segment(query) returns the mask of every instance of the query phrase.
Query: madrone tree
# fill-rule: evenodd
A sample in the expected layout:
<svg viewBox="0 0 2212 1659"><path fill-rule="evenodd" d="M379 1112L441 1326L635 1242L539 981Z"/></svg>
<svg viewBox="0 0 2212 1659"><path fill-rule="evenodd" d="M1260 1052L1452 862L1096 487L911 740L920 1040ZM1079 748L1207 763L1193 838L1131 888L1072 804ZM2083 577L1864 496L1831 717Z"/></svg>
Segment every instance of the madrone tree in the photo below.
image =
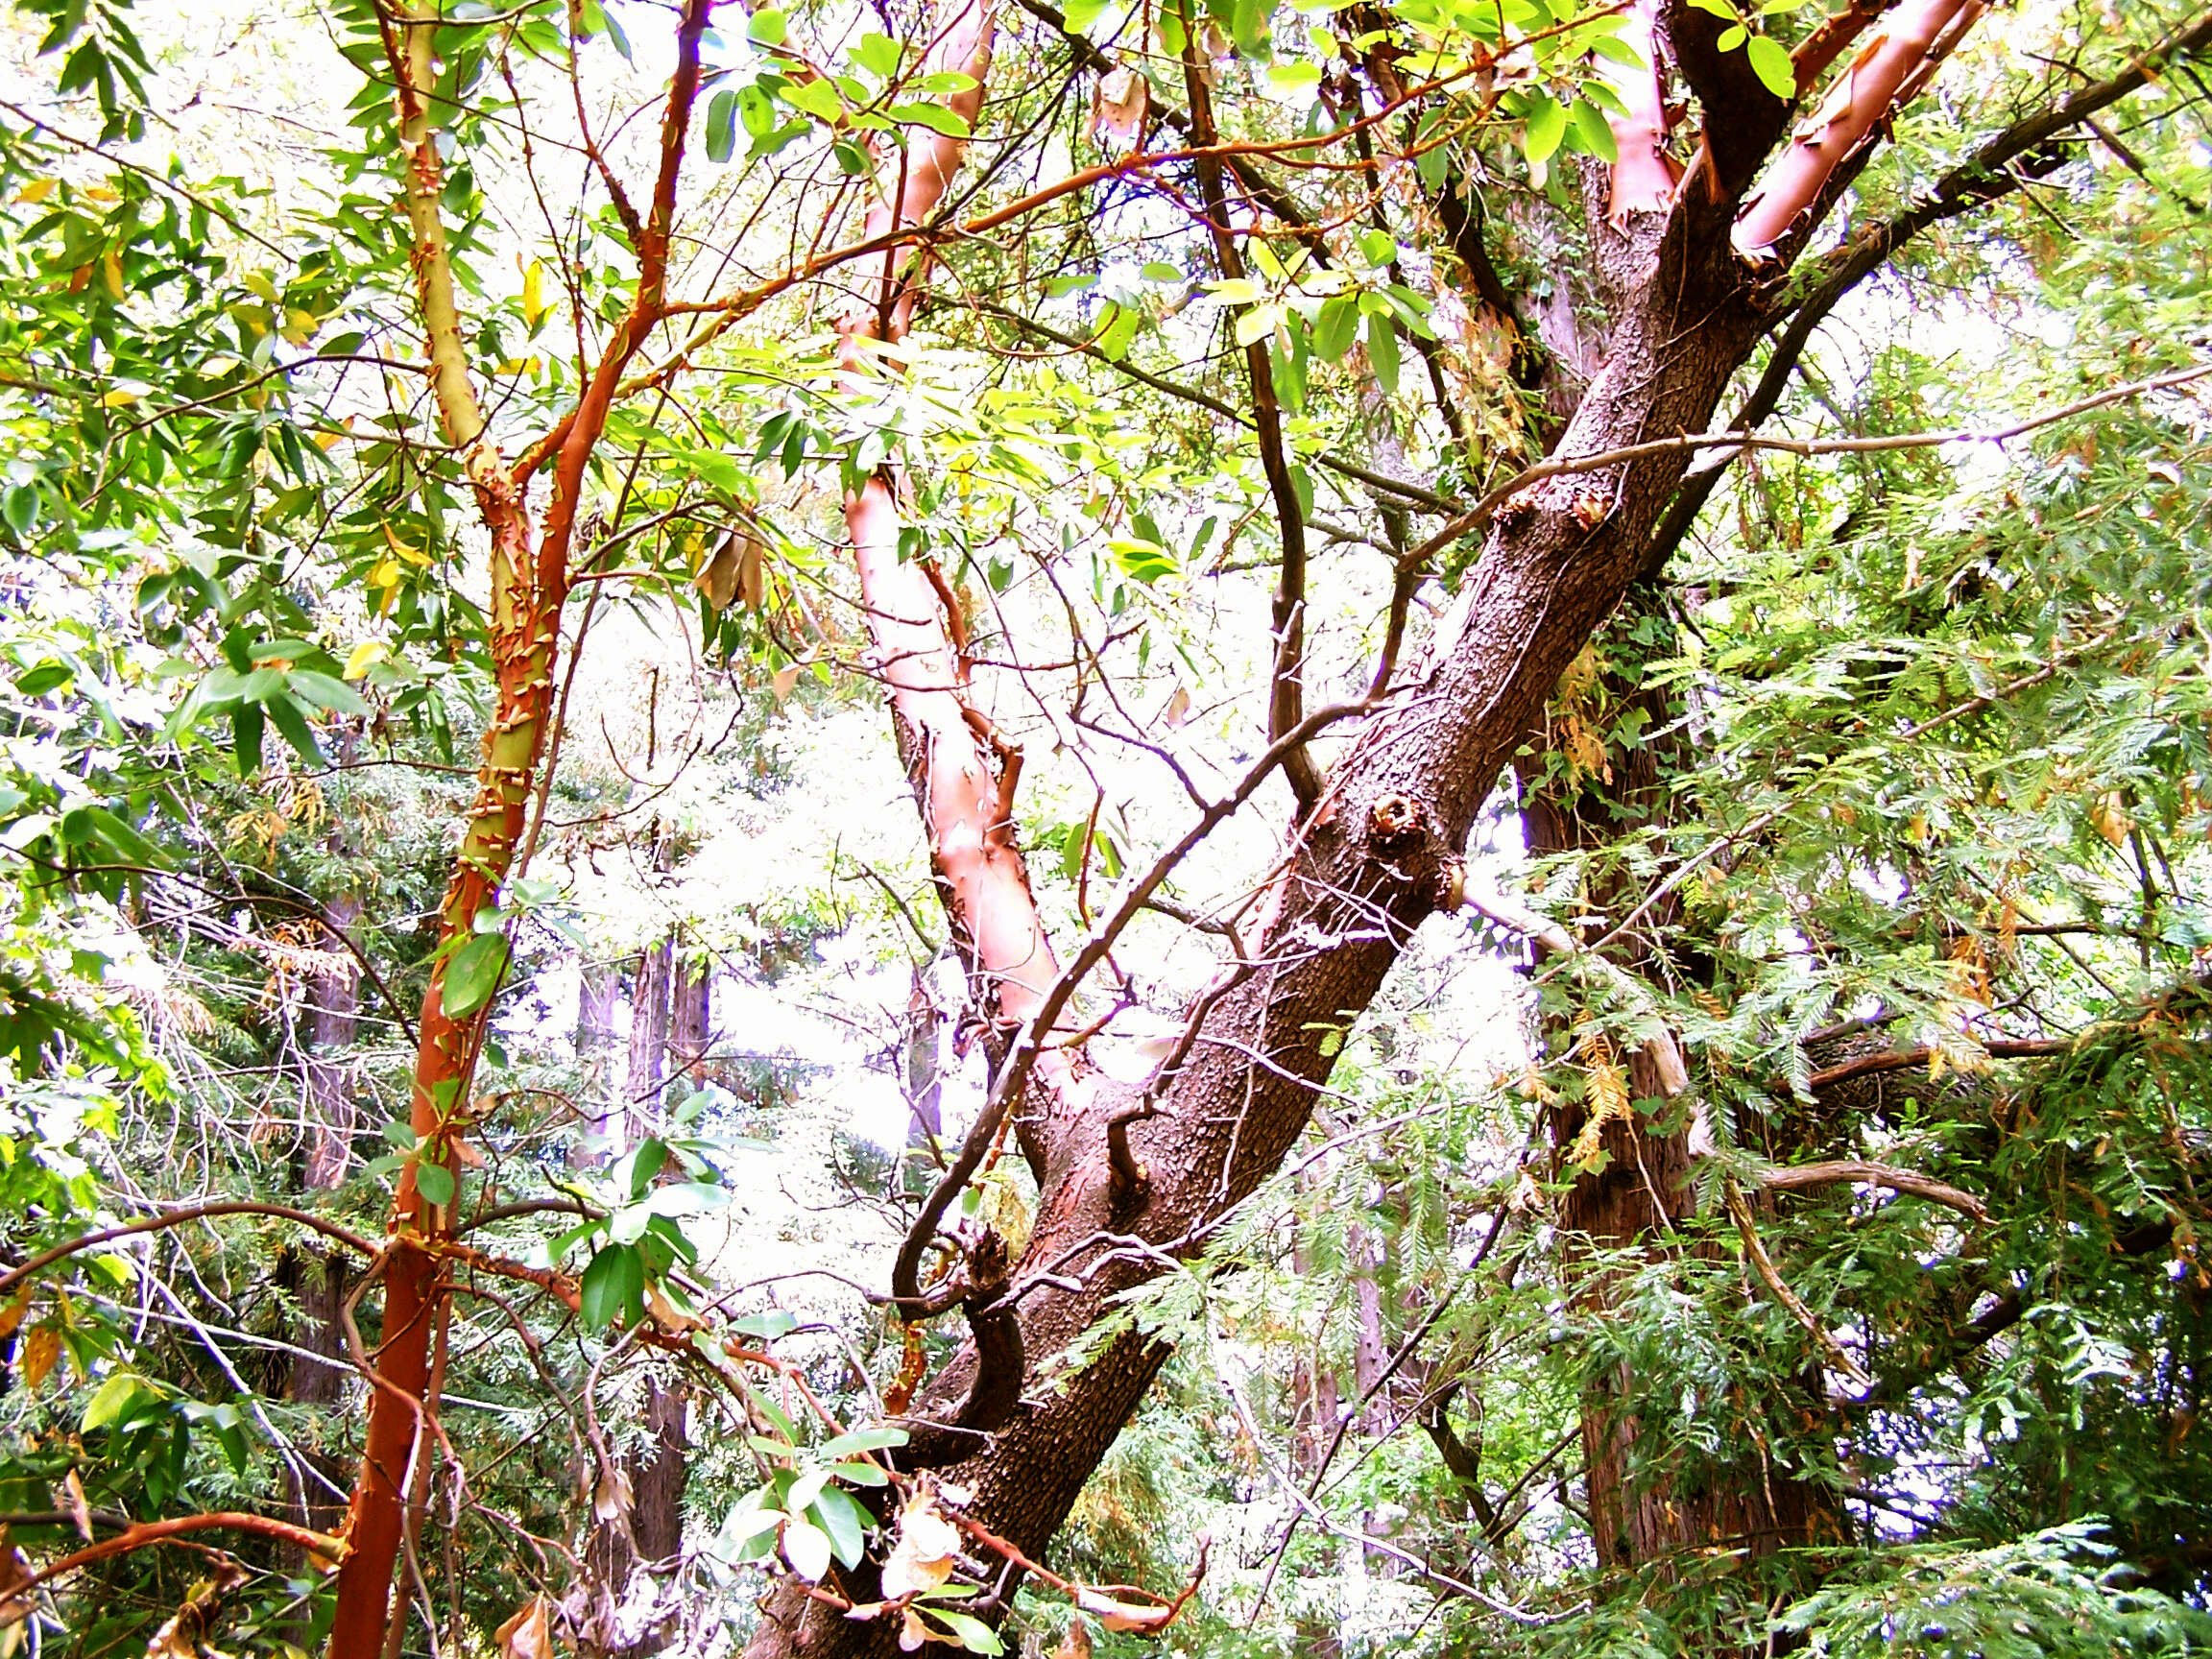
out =
<svg viewBox="0 0 2212 1659"><path fill-rule="evenodd" d="M1819 326L1917 242L2039 187L2212 47L2212 11L2177 4L2046 23L1951 0L1745 10L1695 0L1374 5L949 3L878 9L329 3L313 19L357 84L358 139L317 141L321 194L299 227L258 226L242 190L148 161L147 63L126 9L53 3L44 43L99 135L20 109L9 139L26 257L12 390L36 467L7 497L17 545L151 573L118 602L188 686L82 803L52 776L15 791L26 868L117 902L178 878L219 769L261 774L265 728L316 767L336 732L435 746L474 696L482 742L433 929L407 963L409 1083L373 1227L252 1196L179 1205L93 1229L90 1193L28 1197L15 1315L95 1245L240 1213L309 1230L354 1260L340 1323L367 1417L341 1527L235 1507L121 1519L15 1574L10 1595L189 1535L244 1533L335 1566L332 1659L394 1653L430 1599L422 1541L460 1511L470 1456L445 1407L459 1299L500 1310L535 1364L534 1321L565 1319L688 1367L787 1456L740 1537L780 1565L751 1639L757 1654L885 1652L929 1640L990 1648L1018 1575L1043 1575L1113 1630L1163 1631L1186 1603L1172 1589L1107 1595L1049 1573L1053 1538L1170 1354L1131 1299L1211 1246L1299 1144L1346 1041L1426 921L1467 905L1469 835L1520 756L1539 852L1582 851L1717 800L1624 775L1603 826L1545 796L1546 703L1631 591L1659 583L1733 461L1924 449L1956 433L1920 427L1807 440L1767 433ZM632 1148L604 1190L486 1171L513 1133L492 1010L545 886L527 875L580 713L567 699L607 587L697 587L706 645L763 662L780 698L817 664L879 686L991 1077L984 1105L911 1206L878 1304L905 1325L956 1324L959 1348L872 1422L837 1419L796 1365L695 1278L681 1208L710 1172L677 1126ZM1695 1212L1691 1166L1720 1144L1695 1101L1693 1036L1629 993L1615 1037L1552 1033L1583 1094L1554 1120L1574 1228L1597 1249L1636 1250ZM1124 699L1126 608L1199 559L1266 573L1241 758L1223 780L1194 774ZM1743 1466L1739 1490L1671 1489L1636 1467L1633 1362L1583 1396L1584 1490L1602 1564L1634 1566L1752 1532L1761 1549L1822 1543L1837 1499ZM1080 933L1057 938L1025 859L1022 697L1171 778L1180 819L1146 847L1109 842L1097 821L1066 827ZM1221 953L1142 1081L1114 1080L1085 1051L1134 996L1116 953L1162 915L1199 928ZM1695 854L1654 882L1602 887L1583 939L1521 919L1556 960L1684 991L1629 934L1674 928ZM2192 386L2204 373L2187 330L2147 338L2130 373L1978 424L2017 437ZM1219 911L1192 913L1179 885L1238 815L1271 815L1277 852ZM1083 361L1126 405L987 389L952 347ZM1808 1397L1825 1369L1881 1390L1775 1272L1733 1172L1723 1211L1805 1340ZM1165 491L1110 464L1121 407L1202 431ZM969 1200L1010 1140L1036 1181L1035 1222L1015 1249ZM34 975L12 998L25 1074L78 1033ZM1114 565L1078 571L1069 511L1026 498L1086 474ZM356 608L364 647L341 663L316 634L294 557ZM500 1639L541 1652L563 1571L545 1564ZM160 1389L132 1381L86 1429L151 1425ZM1385 578L1323 590L1336 544L1378 552ZM841 546L809 541L808 495L837 501ZM1057 655L1017 631L1057 607L1070 621ZM1913 1179L1860 1160L1796 1185ZM623 1508L617 1468L594 1444L602 1520ZM613 117L591 73L624 76L638 105ZM820 1429L834 1469L801 1473L795 1442ZM493 1231L551 1215L571 1231L529 1243ZM1652 764L1695 770L1694 723ZM518 294L490 278L517 252Z"/></svg>

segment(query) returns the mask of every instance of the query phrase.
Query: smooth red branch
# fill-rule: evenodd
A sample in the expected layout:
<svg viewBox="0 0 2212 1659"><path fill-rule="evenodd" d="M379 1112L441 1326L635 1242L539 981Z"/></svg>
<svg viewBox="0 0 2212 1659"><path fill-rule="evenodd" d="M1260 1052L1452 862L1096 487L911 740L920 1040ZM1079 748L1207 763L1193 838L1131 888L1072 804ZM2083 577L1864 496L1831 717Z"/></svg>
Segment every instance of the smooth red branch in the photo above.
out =
<svg viewBox="0 0 2212 1659"><path fill-rule="evenodd" d="M1658 67L1655 26L1659 0L1638 0L1625 13L1625 27L1618 37L1637 54L1641 63L1632 66L1602 60L1602 73L1623 103L1624 109L1608 117L1619 154L1610 170L1609 221L1619 228L1635 213L1664 213L1671 204L1681 173L1665 150L1668 129Z"/></svg>
<svg viewBox="0 0 2212 1659"><path fill-rule="evenodd" d="M330 1561L341 1560L349 1551L346 1540L269 1517L244 1512L220 1511L131 1525L116 1535L68 1554L44 1567L9 1592L12 1599L42 1584L87 1566L197 1531L228 1530L265 1537Z"/></svg>
<svg viewBox="0 0 2212 1659"><path fill-rule="evenodd" d="M1873 35L1832 86L1816 112L1799 127L1739 218L1732 238L1739 252L1753 253L1771 249L1815 207L1830 178L1895 106L1909 83L1918 85L1962 34L1961 13L1979 13L1978 0L1905 0L1885 28Z"/></svg>
<svg viewBox="0 0 2212 1659"><path fill-rule="evenodd" d="M867 611L874 653L887 683L945 902L969 959L971 973L997 1023L1017 1028L1031 1019L1061 974L1012 832L1012 795L1020 761L968 701L961 623L953 594L926 560L901 557L897 474L885 468L848 496L844 513ZM840 356L850 386L863 386L883 347L904 337L919 291L923 253L887 242L842 327ZM884 168L889 190L865 222L863 241L877 241L929 220L964 158L966 142L950 134L912 132L899 169ZM971 126L979 113L993 51L994 22L987 0L958 0L960 9L935 40L928 67L963 71L974 84L948 100L948 107ZM1040 1070L1056 1093L1078 1087L1074 1056L1058 1049Z"/></svg>

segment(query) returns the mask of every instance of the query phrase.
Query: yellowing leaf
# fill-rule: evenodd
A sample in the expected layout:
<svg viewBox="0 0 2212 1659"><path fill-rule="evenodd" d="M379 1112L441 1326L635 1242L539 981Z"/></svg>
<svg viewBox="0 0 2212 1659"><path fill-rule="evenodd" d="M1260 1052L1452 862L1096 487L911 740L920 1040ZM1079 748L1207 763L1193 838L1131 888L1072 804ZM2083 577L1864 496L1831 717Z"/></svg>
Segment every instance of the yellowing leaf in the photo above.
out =
<svg viewBox="0 0 2212 1659"><path fill-rule="evenodd" d="M542 1595L534 1597L496 1629L493 1640L499 1645L501 1659L553 1659L555 1651L550 1628L549 1604Z"/></svg>
<svg viewBox="0 0 2212 1659"><path fill-rule="evenodd" d="M759 539L748 530L733 531L724 541L694 582L712 609L718 613L735 602L750 610L758 610L765 602L764 547Z"/></svg>
<svg viewBox="0 0 2212 1659"><path fill-rule="evenodd" d="M2108 842L2117 849L2126 842L2133 827L2133 821L2126 806L2122 791L2115 789L2104 793L2091 812L2092 824Z"/></svg>
<svg viewBox="0 0 2212 1659"><path fill-rule="evenodd" d="M938 1511L934 1493L925 1486L901 1511L899 1536L883 1569L881 1586L884 1599L894 1600L936 1588L950 1577L960 1536L957 1528Z"/></svg>
<svg viewBox="0 0 2212 1659"><path fill-rule="evenodd" d="M543 295L545 271L542 262L533 260L524 271L521 301L525 324L534 334L550 313Z"/></svg>
<svg viewBox="0 0 2212 1659"><path fill-rule="evenodd" d="M423 549L403 541L387 523L382 528L386 541L397 557L419 566L427 567L432 562L429 554Z"/></svg>
<svg viewBox="0 0 2212 1659"><path fill-rule="evenodd" d="M34 204L44 202L57 187L59 180L49 178L30 181L23 185L13 199L17 204Z"/></svg>
<svg viewBox="0 0 2212 1659"><path fill-rule="evenodd" d="M104 251L98 263L102 283L111 301L119 301L124 299L126 291L122 267L120 247L111 244Z"/></svg>
<svg viewBox="0 0 2212 1659"><path fill-rule="evenodd" d="M103 395L100 400L102 406L110 408L127 407L139 401L140 394L128 388L117 387Z"/></svg>
<svg viewBox="0 0 2212 1659"><path fill-rule="evenodd" d="M41 1325L32 1331L24 1342L21 1358L22 1374L27 1386L35 1391L57 1363L60 1351L60 1334L51 1325Z"/></svg>
<svg viewBox="0 0 2212 1659"><path fill-rule="evenodd" d="M1082 1611L1096 1618L1107 1630L1119 1632L1147 1631L1159 1628L1172 1617L1173 1610L1167 1606L1127 1602L1086 1589L1078 1593L1077 1605Z"/></svg>
<svg viewBox="0 0 2212 1659"><path fill-rule="evenodd" d="M0 1340L12 1336L21 1324L29 1309L31 1300L31 1289L27 1285L4 1309L0 1309Z"/></svg>
<svg viewBox="0 0 2212 1659"><path fill-rule="evenodd" d="M343 678L349 681L360 678L373 664L390 658L389 648L383 642L371 640L357 644L349 654L343 670Z"/></svg>

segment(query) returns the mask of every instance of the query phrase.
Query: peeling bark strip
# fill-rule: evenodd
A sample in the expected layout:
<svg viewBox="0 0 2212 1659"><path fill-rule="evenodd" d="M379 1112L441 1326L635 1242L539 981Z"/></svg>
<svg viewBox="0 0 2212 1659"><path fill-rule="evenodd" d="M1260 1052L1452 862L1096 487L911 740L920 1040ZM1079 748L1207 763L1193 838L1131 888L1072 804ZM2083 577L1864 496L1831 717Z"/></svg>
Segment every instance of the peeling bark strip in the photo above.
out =
<svg viewBox="0 0 2212 1659"><path fill-rule="evenodd" d="M1008 1294L1019 1309L1021 1347L1032 1379L1117 1314L1117 1297L1194 1250L1228 1210L1256 1191L1301 1135L1336 1046L1320 1039L1359 1017L1422 919L1455 897L1453 875L1475 815L1562 671L1636 578L1687 464L1681 435L1704 431L1730 380L1774 318L1773 256L1748 260L1825 211L1835 169L1958 38L1972 0L1910 0L1895 26L1859 56L1815 142L1792 144L1740 230L1734 199L1780 133L1779 100L1731 108L1724 75L1694 74L1712 157L1699 189L1675 190L1650 131L1624 144L1612 205L1626 205L1606 259L1625 279L1603 359L1554 449L1555 460L1591 466L1527 485L1499 506L1456 610L1406 692L1374 716L1338 767L1273 893L1249 963L1201 998L1175 1065L1143 1091L1146 1112L1122 1114L1109 1095L1056 1102L1037 1222ZM1000 1009L1060 1005L1068 987L1038 997L1052 961L1023 880L982 735L970 728L944 611L919 571L898 565L891 482L879 475L848 502L848 517L946 896L980 971L995 974ZM1020 1407L946 1477L974 1492L967 1517L1039 1557L1163 1362L1166 1348L1125 1327L1079 1367L1022 1395ZM767 1602L753 1656L890 1654L897 1639L891 1621L854 1622L788 1581ZM959 145L936 140L911 171L930 194L906 193L871 236L929 210ZM911 304L887 262L874 309L847 334L849 363L864 338L891 339ZM979 1382L973 1351L933 1382L920 1414L951 1422ZM1672 35L1680 8L1639 3L1642 29ZM1145 1169L1149 1184L1133 1213L1115 1163ZM1664 127L1667 105L1644 103L1645 126ZM982 46L985 26L972 22L958 38Z"/></svg>
<svg viewBox="0 0 2212 1659"><path fill-rule="evenodd" d="M379 1659L392 1614L391 1592L410 1503L420 1503L435 1451L433 1347L448 1304L439 1263L453 1240L468 1088L492 1004L456 1019L445 1009L445 975L453 947L470 937L478 912L494 903L515 858L552 709L555 659L584 472L627 364L663 315L666 257L683 147L699 79L699 45L714 0L686 0L678 30L678 60L664 109L661 161L650 214L637 232L638 286L634 302L614 329L573 415L520 466L510 467L490 440L469 374L440 204L444 180L431 107L438 24L378 16L394 83L416 290L441 426L464 459L491 541L491 649L498 691L478 771L478 790L440 910L440 949L421 1017L410 1118L421 1153L446 1168L456 1203L427 1204L410 1164L402 1173L380 1269L385 1295L380 1347L374 1353L364 1456L349 1506L329 1659ZM534 555L525 491L538 455L554 458L552 496Z"/></svg>
<svg viewBox="0 0 2212 1659"><path fill-rule="evenodd" d="M859 576L876 664L889 687L900 746L926 827L941 896L977 997L1002 1030L1019 1029L1034 1016L1061 972L1030 890L1011 814L1022 760L971 700L962 650L965 628L950 585L927 560L900 558L899 473L887 464L846 498L845 518ZM891 246L873 264L858 303L840 324L840 359L850 386L858 387L877 367L880 348L903 339L919 297L924 254ZM964 139L911 129L898 170L888 169L886 198L867 218L863 238L870 241L929 219L964 158ZM962 0L958 12L938 31L926 63L930 70L958 69L975 84L946 102L971 127L979 114L992 56L995 23L989 0ZM1056 1100L1074 1101L1085 1092L1080 1064L1071 1051L1054 1047L1039 1062L1039 1079Z"/></svg>

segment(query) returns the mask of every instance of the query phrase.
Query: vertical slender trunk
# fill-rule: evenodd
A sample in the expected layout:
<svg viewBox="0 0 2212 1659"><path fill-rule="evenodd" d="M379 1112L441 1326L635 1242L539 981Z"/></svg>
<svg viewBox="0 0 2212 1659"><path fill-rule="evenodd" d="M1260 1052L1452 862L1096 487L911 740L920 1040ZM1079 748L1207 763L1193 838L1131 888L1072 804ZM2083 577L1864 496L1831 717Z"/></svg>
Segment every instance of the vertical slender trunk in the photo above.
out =
<svg viewBox="0 0 2212 1659"><path fill-rule="evenodd" d="M344 965L310 976L306 984L305 1127L301 1187L307 1193L335 1190L347 1178L357 1121L351 1068L346 1054L356 1035L360 974L338 934L357 923L362 909L357 896L344 892L329 901L317 947ZM350 1368L345 1361L342 1310L349 1286L345 1257L336 1250L302 1249L287 1265L301 1322L291 1334L293 1349L287 1392L296 1405L314 1407L326 1417L340 1404ZM315 1532L335 1532L344 1518L346 1461L326 1449L326 1436L334 1425L325 1422L301 1455L306 1469L287 1468L288 1516Z"/></svg>
<svg viewBox="0 0 2212 1659"><path fill-rule="evenodd" d="M942 1138L942 1082L939 1046L943 1016L928 981L928 966L916 967L909 999L905 1052L905 1087L910 1112L906 1144L926 1147L934 1144Z"/></svg>
<svg viewBox="0 0 2212 1659"><path fill-rule="evenodd" d="M438 914L440 947L421 1010L409 1117L419 1148L400 1174L378 1271L384 1288L382 1329L368 1365L373 1381L363 1457L349 1504L328 1659L375 1659L400 1641L406 1614L391 1608L410 1511L439 1452L434 1421L448 1302L442 1260L455 1238L467 1104L490 1004L456 1017L445 1006L445 977L454 948L473 935L477 917L495 903L520 849L534 785L548 738L571 550L589 466L627 367L665 313L665 283L682 161L700 79L699 60L712 0L683 0L650 212L632 231L638 270L635 295L591 364L577 364L584 388L573 410L521 465L505 461L476 397L442 204L445 181L436 93L440 20L376 16L396 101L397 133L415 301L441 432L459 454L489 538L489 645L496 694L482 744L477 787ZM525 495L534 471L549 460L553 479L543 526L537 536ZM432 1163L445 1169L447 1202L426 1200L417 1172Z"/></svg>
<svg viewBox="0 0 2212 1659"><path fill-rule="evenodd" d="M639 1421L646 1434L642 1444L616 1456L629 1502L620 1513L594 1518L585 1548L587 1613L580 1622L579 1647L588 1659L647 1659L669 1645L681 1608L670 1602L652 1568L681 1555L682 1503L688 1472L687 1392L682 1385L648 1380ZM634 981L626 1095L631 1143L658 1132L662 1115L659 1096L669 1077L694 1074L708 1047L709 978L706 967L687 962L671 938L641 953Z"/></svg>
<svg viewBox="0 0 2212 1659"><path fill-rule="evenodd" d="M618 1132L619 1118L616 1106L615 1059L623 1045L615 1021L620 974L613 964L587 961L581 965L575 1046L580 1075L578 1105L584 1119L578 1146L571 1148L570 1163L603 1161L607 1142ZM601 1143L596 1152L587 1157L581 1142L589 1138Z"/></svg>
<svg viewBox="0 0 2212 1659"><path fill-rule="evenodd" d="M661 1094L666 1077L670 1031L670 998L673 959L672 943L665 939L640 952L633 966L627 1083L624 1094L624 1121L619 1134L625 1147L657 1134L662 1116Z"/></svg>
<svg viewBox="0 0 2212 1659"><path fill-rule="evenodd" d="M677 1098L708 1079L711 1038L711 961L688 951L676 950L672 940L669 983L669 1051L672 1081L681 1081L685 1087L675 1091Z"/></svg>

